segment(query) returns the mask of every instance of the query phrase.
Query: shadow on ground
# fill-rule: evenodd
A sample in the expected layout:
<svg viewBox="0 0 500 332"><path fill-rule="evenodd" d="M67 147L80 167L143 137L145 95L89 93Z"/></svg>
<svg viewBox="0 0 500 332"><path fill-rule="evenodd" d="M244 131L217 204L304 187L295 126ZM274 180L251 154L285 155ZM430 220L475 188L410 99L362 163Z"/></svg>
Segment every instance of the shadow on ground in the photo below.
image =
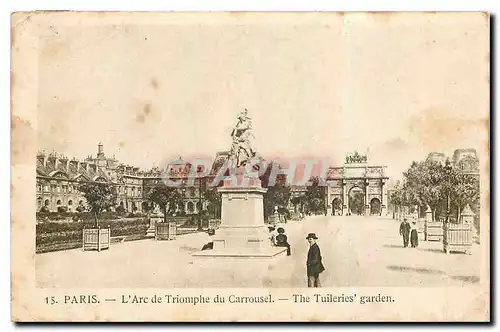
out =
<svg viewBox="0 0 500 332"><path fill-rule="evenodd" d="M475 276L452 276L452 279L461 281L469 283L479 283L480 279L479 277Z"/></svg>
<svg viewBox="0 0 500 332"><path fill-rule="evenodd" d="M385 244L384 243L383 247L388 248L398 248L402 249L405 248L401 245Z"/></svg>
<svg viewBox="0 0 500 332"><path fill-rule="evenodd" d="M420 248L417 250L422 251L432 252L439 253L444 253L444 250L443 249L429 248Z"/></svg>
<svg viewBox="0 0 500 332"><path fill-rule="evenodd" d="M391 265L387 266L387 269L395 271L404 272L413 272L429 274L446 274L446 273L440 270L423 268L415 268L411 267L399 266L398 266Z"/></svg>

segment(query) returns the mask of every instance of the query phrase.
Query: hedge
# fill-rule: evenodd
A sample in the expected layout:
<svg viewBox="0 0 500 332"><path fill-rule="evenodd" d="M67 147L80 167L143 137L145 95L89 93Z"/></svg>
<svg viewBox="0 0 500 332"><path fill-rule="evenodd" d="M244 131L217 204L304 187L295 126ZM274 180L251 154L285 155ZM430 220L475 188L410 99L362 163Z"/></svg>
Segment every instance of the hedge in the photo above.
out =
<svg viewBox="0 0 500 332"><path fill-rule="evenodd" d="M83 228L93 228L93 222L73 222L67 223L47 222L36 225L36 252L38 253L57 250L61 250L75 248L81 246ZM101 227L111 227L111 237L120 236L133 236L137 239L146 233L149 226L149 221L144 218L135 219L107 220L99 222Z"/></svg>
<svg viewBox="0 0 500 332"><path fill-rule="evenodd" d="M38 222L48 222L58 220L70 219L74 220L93 221L94 217L93 213L87 211L79 213L77 212L36 212L36 218ZM114 212L104 212L100 214L98 218L100 221L105 220L113 220L125 217L130 218L136 218L145 216L145 214L137 213L136 214L130 213L127 214Z"/></svg>

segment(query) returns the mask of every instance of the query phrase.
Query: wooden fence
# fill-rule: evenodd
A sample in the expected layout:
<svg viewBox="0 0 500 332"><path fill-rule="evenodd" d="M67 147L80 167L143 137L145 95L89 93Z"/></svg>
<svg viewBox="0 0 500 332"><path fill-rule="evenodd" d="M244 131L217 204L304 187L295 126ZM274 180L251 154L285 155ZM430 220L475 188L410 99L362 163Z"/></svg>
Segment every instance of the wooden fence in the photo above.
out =
<svg viewBox="0 0 500 332"><path fill-rule="evenodd" d="M111 234L109 226L108 228L99 228L83 229L82 247L84 251L89 250L95 250L100 251L104 249L109 249L111 240Z"/></svg>

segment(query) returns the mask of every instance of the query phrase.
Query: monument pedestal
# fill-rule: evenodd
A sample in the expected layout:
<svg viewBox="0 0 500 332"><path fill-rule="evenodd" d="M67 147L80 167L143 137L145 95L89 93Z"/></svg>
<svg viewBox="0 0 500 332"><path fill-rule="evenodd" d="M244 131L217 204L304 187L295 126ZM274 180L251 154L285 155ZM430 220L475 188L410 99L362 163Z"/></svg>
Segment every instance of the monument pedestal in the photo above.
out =
<svg viewBox="0 0 500 332"><path fill-rule="evenodd" d="M230 180L226 180L221 188L218 189L222 196L222 200L221 223L213 238L213 249L194 253L193 256L202 257L265 258L272 258L285 253L287 248L271 246L268 229L264 222L263 207L263 195L268 190L261 187L260 179L247 178L245 183L232 184Z"/></svg>
<svg viewBox="0 0 500 332"><path fill-rule="evenodd" d="M156 233L156 224L162 221L163 218L162 215L158 214L151 214L149 220L150 218L150 224L146 234L147 237L155 237Z"/></svg>

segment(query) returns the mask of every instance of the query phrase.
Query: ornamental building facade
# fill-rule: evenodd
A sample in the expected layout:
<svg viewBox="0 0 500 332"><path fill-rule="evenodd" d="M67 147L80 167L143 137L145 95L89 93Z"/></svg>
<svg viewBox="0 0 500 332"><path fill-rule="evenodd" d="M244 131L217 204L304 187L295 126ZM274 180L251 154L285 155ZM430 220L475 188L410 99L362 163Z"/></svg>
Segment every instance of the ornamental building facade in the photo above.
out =
<svg viewBox="0 0 500 332"><path fill-rule="evenodd" d="M38 212L76 212L86 208L86 200L77 188L80 181L91 181L108 183L116 187L117 197L117 204L115 208L122 207L124 211L136 213L146 212L152 207L146 196L149 189L162 182L166 177L181 184L178 189L182 195L186 214L195 214L207 207L207 203L204 198L204 193L216 177L219 170L229 158L229 152L218 152L208 172L199 165L193 177L189 181L191 164L180 159L167 165L167 175L159 167L143 171L137 167L120 163L114 156L110 157L105 155L103 145L99 142L96 156L89 156L83 160L71 159L55 152L48 154L42 151L37 154L36 203ZM387 201L385 166L369 165L366 157L355 153L346 158L346 162L341 166L332 166L327 169L323 200L326 213L334 215L342 215L354 213L379 215L385 212ZM291 197L305 195L308 187L291 184Z"/></svg>

